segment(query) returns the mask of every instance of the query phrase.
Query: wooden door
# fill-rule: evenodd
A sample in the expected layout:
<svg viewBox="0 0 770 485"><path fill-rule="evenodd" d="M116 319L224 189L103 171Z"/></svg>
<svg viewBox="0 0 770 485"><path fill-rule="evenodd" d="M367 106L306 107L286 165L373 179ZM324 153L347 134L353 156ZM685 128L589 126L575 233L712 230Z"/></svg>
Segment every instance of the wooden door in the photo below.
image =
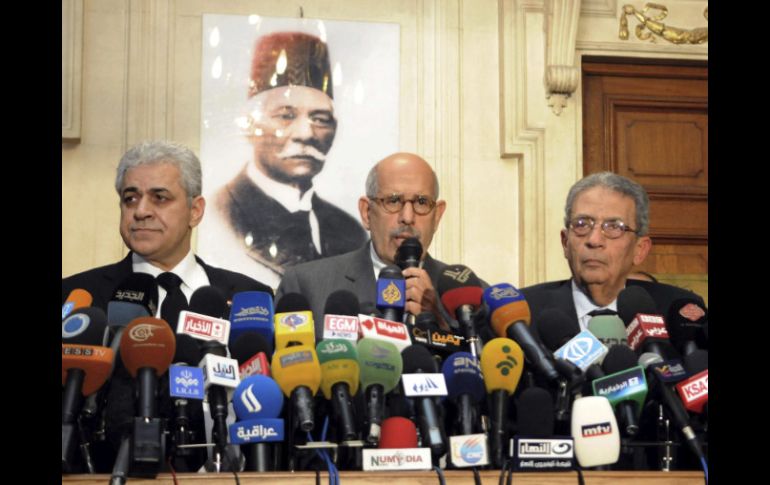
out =
<svg viewBox="0 0 770 485"><path fill-rule="evenodd" d="M653 274L660 280L692 289L707 298L708 266L708 68L706 62L615 58L584 57L582 69L583 83L583 114L584 174L607 170L632 178L644 186L650 196L650 234L654 242L651 254L638 269Z"/></svg>

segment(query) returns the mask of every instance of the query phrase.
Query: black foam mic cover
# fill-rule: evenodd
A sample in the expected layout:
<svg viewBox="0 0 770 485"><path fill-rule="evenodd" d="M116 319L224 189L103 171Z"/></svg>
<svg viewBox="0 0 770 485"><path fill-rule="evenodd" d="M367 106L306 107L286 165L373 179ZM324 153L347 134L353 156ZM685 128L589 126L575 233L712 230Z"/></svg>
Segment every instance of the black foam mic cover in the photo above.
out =
<svg viewBox="0 0 770 485"><path fill-rule="evenodd" d="M217 288L212 286L204 286L195 290L191 296L188 310L193 312L212 317L229 319L229 311L226 298L223 292Z"/></svg>
<svg viewBox="0 0 770 485"><path fill-rule="evenodd" d="M579 328L575 324L563 311L553 308L547 308L540 313L537 322L537 330L540 338L543 343L550 351L554 352L564 345L578 333Z"/></svg>
<svg viewBox="0 0 770 485"><path fill-rule="evenodd" d="M275 309L275 313L297 312L310 310L310 305L306 297L298 293L286 293L276 302Z"/></svg>
<svg viewBox="0 0 770 485"><path fill-rule="evenodd" d="M625 288L618 293L617 303L618 315L627 327L636 314L658 314L657 306L652 298L646 290L640 286L633 285Z"/></svg>
<svg viewBox="0 0 770 485"><path fill-rule="evenodd" d="M356 316L361 312L358 298L351 292L347 290L338 290L331 293L327 298L324 309L324 315L339 315Z"/></svg>
<svg viewBox="0 0 770 485"><path fill-rule="evenodd" d="M403 270L412 267L419 267L419 263L422 256L423 250L422 245L418 238L414 237L411 237L403 240L397 251L394 259L397 266Z"/></svg>
<svg viewBox="0 0 770 485"><path fill-rule="evenodd" d="M553 436L554 432L554 418L555 414L554 409L553 399L551 395L547 390L535 386L523 390L516 401L517 419L517 434L522 436L538 438L544 438Z"/></svg>
<svg viewBox="0 0 770 485"><path fill-rule="evenodd" d="M260 352L264 353L266 357L270 357L273 352L272 347L266 338L261 334L255 331L247 331L238 336L230 346L231 357L237 360L240 366Z"/></svg>

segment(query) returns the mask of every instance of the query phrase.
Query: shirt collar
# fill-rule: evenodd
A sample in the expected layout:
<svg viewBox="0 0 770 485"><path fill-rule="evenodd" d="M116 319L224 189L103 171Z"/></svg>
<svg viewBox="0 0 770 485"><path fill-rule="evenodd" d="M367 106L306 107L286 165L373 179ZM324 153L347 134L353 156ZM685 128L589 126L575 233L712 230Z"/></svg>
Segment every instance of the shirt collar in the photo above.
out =
<svg viewBox="0 0 770 485"><path fill-rule="evenodd" d="M571 281L573 299L577 316L581 326L581 330L585 330L587 328L587 324L591 317L587 314L590 312L599 309L610 309L617 312L617 299L614 300L606 306L602 307L596 305L578 286L573 277Z"/></svg>
<svg viewBox="0 0 770 485"><path fill-rule="evenodd" d="M188 300L194 290L200 287L209 285L209 280L204 269L200 266L195 258L193 251L190 249L185 257L173 268L169 272L175 273L182 281L181 288ZM140 272L149 274L156 277L165 271L153 265L148 260L133 251L132 256L132 266L134 272Z"/></svg>
<svg viewBox="0 0 770 485"><path fill-rule="evenodd" d="M290 212L296 212L301 210L308 211L312 211L312 198L314 194L314 187L312 187L300 196L300 190L292 186L275 181L264 174L256 167L255 163L248 163L246 172L251 181L263 191L278 202Z"/></svg>

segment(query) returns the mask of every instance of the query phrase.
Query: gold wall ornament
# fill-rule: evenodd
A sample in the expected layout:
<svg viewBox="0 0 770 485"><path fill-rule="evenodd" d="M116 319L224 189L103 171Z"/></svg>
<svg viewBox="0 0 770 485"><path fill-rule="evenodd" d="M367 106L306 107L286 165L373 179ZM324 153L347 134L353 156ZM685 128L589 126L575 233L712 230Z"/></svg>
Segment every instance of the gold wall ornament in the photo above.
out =
<svg viewBox="0 0 770 485"><path fill-rule="evenodd" d="M628 40L629 36L627 16L632 15L640 22L635 29L636 37L643 41L648 40L655 43L656 35L674 44L701 44L708 41L708 27L700 27L691 30L668 26L661 21L668 15L668 7L655 3L647 3L641 11L630 5L624 5L620 20L619 39ZM647 16L647 12L651 10L660 12L654 16ZM704 16L708 21L708 7L704 11Z"/></svg>

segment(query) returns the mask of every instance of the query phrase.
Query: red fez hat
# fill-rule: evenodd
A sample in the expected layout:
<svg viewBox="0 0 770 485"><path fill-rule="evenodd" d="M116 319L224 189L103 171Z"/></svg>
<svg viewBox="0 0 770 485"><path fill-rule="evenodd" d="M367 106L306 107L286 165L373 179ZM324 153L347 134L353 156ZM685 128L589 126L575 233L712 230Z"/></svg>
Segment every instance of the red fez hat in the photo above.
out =
<svg viewBox="0 0 770 485"><path fill-rule="evenodd" d="M256 42L251 67L251 82L249 88L249 98L263 91L281 86L305 86L318 89L333 99L330 65L327 44L315 36L298 32L279 32L260 37Z"/></svg>

